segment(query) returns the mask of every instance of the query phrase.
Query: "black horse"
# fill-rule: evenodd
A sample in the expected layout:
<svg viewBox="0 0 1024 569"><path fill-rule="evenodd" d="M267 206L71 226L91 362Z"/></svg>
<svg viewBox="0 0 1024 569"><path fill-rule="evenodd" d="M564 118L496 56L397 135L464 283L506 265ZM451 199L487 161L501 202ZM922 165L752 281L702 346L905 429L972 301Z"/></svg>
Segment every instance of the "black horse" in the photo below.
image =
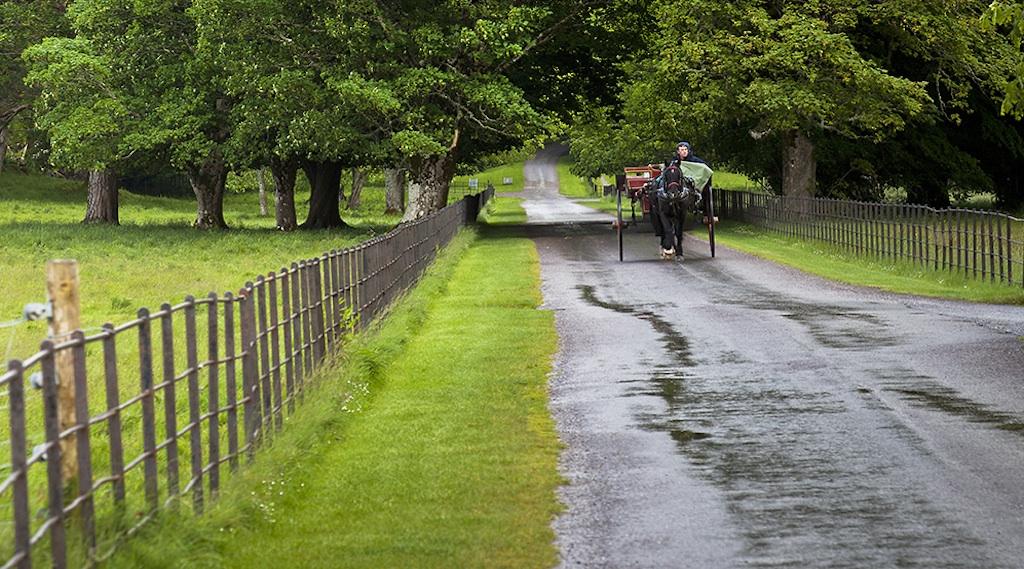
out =
<svg viewBox="0 0 1024 569"><path fill-rule="evenodd" d="M662 255L669 259L671 255L682 256L682 243L683 227L687 212L693 212L696 216L701 213L702 192L697 190L694 179L684 174L676 164L671 164L662 172L662 185L660 189L653 187L648 188L651 205L651 219L656 233L660 238Z"/></svg>

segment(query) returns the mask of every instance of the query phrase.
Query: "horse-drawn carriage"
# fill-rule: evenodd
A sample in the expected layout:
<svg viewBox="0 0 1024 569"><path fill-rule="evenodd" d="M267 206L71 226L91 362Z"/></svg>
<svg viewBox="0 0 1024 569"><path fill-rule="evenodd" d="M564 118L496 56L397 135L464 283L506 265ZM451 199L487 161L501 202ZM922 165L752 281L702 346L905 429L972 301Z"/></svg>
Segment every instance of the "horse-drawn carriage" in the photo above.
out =
<svg viewBox="0 0 1024 569"><path fill-rule="evenodd" d="M637 226L640 222L649 219L655 224L656 230L671 231L675 238L675 253L681 257L683 226L687 213L691 213L707 227L711 256L715 256L714 226L716 221L711 184L712 170L705 164L694 162L678 162L678 172L674 172L671 180L658 181L662 174L662 169L656 166L626 167L624 174L616 176L617 216L615 225L619 242L619 258L623 261L623 231L628 226ZM661 222L653 218L652 212L659 190L662 197L661 203L668 207L667 214L673 227L659 227ZM623 220L623 198L629 198L631 215L628 223ZM636 219L638 204L640 208L640 220Z"/></svg>

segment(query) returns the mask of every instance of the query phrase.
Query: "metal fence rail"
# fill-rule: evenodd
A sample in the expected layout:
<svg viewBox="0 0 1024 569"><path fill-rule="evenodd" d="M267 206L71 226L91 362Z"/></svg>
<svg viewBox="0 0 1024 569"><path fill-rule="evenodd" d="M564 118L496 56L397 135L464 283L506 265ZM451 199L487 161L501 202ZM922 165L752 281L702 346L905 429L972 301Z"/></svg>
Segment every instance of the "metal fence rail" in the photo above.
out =
<svg viewBox="0 0 1024 569"><path fill-rule="evenodd" d="M160 507L188 507L199 515L221 487L223 477L248 461L282 429L285 415L295 412L318 368L340 348L344 335L368 327L400 294L414 284L438 252L468 222L472 222L493 192L467 197L430 216L401 226L384 235L341 251L334 250L257 278L235 293L187 299L176 305L165 304L155 311L140 309L135 320L116 326L107 323L99 333L86 335L80 330L67 337L43 341L39 352L25 359L10 361L0 380L0 391L6 391L10 463L0 487L0 512L9 522L0 525L0 553L4 568L48 564L57 568L79 563L93 564L111 556L119 540L139 529ZM58 418L58 384L61 380L75 382L75 425L61 430ZM62 453L77 453L77 477L71 481L62 469ZM57 358L72 357L74 377L58 377ZM30 449L29 430L42 428L42 443ZM28 379L42 387L38 401L29 401Z"/></svg>
<svg viewBox="0 0 1024 569"><path fill-rule="evenodd" d="M841 247L858 254L901 260L932 270L943 270L979 280L1024 286L1024 221L1002 213L962 209L936 209L924 206L861 202L816 198L799 198L741 191L715 189L716 212L724 219L732 219L756 225L786 236L817 241Z"/></svg>

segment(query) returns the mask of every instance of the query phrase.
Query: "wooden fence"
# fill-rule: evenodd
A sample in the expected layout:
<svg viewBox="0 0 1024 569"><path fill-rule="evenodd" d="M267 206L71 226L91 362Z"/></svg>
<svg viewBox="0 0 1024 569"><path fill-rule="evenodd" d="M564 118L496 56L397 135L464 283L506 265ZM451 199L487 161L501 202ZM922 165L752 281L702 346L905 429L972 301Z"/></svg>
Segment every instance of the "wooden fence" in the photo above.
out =
<svg viewBox="0 0 1024 569"><path fill-rule="evenodd" d="M715 189L715 211L722 219L732 219L756 225L786 236L817 241L840 247L858 254L905 261L929 269L946 271L985 281L1024 286L1024 221L1002 213L962 209L936 209L924 206L861 202L816 198L798 198L740 191Z"/></svg>
<svg viewBox="0 0 1024 569"><path fill-rule="evenodd" d="M117 543L146 523L160 507L191 508L197 515L216 497L224 478L248 461L282 429L285 416L294 412L318 369L340 349L345 335L366 327L419 278L438 250L453 238L461 226L472 221L491 195L486 192L461 200L432 215L351 248L300 261L248 283L239 292L186 298L183 303L139 310L136 319L119 325L105 324L100 332L87 336L82 330L44 341L38 354L10 362L0 381L0 390L6 390L10 459L5 480L0 485L0 514L8 521L0 526L3 567L29 568L35 563L60 568L73 564L94 564L112 555ZM73 424L61 427L57 385L72 381L75 388ZM59 372L58 359L71 357L70 378ZM32 448L30 430L41 429L41 443ZM72 479L66 472L70 455L75 454Z"/></svg>

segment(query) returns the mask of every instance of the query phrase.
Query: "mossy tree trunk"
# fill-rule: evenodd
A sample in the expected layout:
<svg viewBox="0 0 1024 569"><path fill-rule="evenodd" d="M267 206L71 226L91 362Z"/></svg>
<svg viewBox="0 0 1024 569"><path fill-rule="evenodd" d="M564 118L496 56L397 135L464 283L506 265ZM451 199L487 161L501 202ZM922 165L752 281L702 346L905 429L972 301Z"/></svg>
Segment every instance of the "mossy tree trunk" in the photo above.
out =
<svg viewBox="0 0 1024 569"><path fill-rule="evenodd" d="M404 195L406 174L404 169L398 168L390 168L385 170L385 213L392 214L402 213L404 207Z"/></svg>
<svg viewBox="0 0 1024 569"><path fill-rule="evenodd" d="M194 227L204 229L227 228L223 213L223 205L224 193L228 169L220 149L212 149L202 164L193 165L187 168L187 173L192 187L197 199L197 215Z"/></svg>
<svg viewBox="0 0 1024 569"><path fill-rule="evenodd" d="M270 164L270 168L275 188L275 205L276 227L283 231L294 231L298 226L295 205L294 191L298 166L296 161L290 160L273 159Z"/></svg>
<svg viewBox="0 0 1024 569"><path fill-rule="evenodd" d="M790 197L813 197L815 193L816 177L816 158L814 154L814 143L800 130L794 129L785 133L783 140L783 161L782 184L783 194Z"/></svg>

